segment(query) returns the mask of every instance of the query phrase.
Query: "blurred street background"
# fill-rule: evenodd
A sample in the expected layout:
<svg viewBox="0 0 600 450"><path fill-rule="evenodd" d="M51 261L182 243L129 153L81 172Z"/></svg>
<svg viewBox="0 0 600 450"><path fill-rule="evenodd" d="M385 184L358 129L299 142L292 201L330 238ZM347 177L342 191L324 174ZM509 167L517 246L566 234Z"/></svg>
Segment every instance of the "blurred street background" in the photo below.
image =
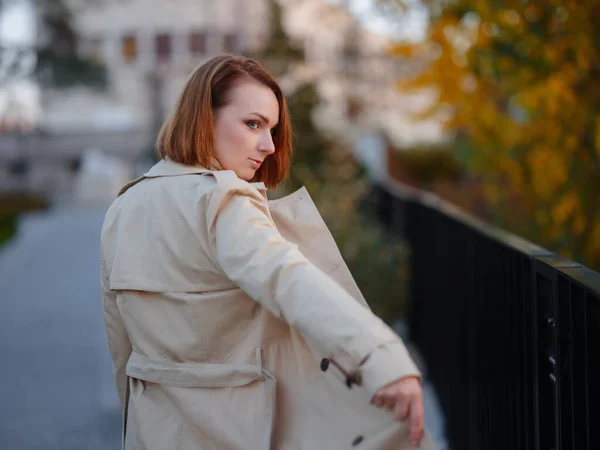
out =
<svg viewBox="0 0 600 450"><path fill-rule="evenodd" d="M271 197L286 195L304 184L312 195L372 308L410 341L405 319L410 312L412 247L406 239L383 223L371 188L392 182L407 188L426 191L550 251L595 270L600 270L600 43L600 1L369 0L0 0L0 359L0 449L117 449L120 444L120 417L104 333L99 284L99 237L104 211L124 183L148 170L155 162L154 139L190 72L210 58L223 52L253 56L275 75L286 93L295 132L295 157L291 177ZM427 423L441 449L447 448L444 413L438 402L434 385L425 383ZM393 224L411 221L388 212ZM416 347L411 346L424 368Z"/></svg>

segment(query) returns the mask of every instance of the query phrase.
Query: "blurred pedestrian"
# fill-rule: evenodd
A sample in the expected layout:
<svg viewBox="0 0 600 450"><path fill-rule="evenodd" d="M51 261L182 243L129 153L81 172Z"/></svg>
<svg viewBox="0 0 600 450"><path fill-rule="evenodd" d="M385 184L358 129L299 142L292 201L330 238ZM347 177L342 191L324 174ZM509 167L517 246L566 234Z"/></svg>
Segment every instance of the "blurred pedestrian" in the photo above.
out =
<svg viewBox="0 0 600 450"><path fill-rule="evenodd" d="M420 374L399 337L369 310L336 245L305 188L279 200L267 201L266 189L277 186L287 176L292 154L292 131L284 96L276 81L254 60L224 54L208 61L191 75L173 111L158 135L157 147L161 160L148 173L125 186L106 214L101 243L104 315L118 390L124 413L123 439L125 449L183 449L312 450L433 448L424 432Z"/></svg>

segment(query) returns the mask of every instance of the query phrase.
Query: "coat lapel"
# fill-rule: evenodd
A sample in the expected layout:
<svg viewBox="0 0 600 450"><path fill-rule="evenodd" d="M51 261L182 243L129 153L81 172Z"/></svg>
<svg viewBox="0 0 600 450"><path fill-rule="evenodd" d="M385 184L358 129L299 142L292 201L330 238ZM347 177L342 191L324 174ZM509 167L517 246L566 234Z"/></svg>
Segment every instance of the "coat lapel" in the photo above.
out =
<svg viewBox="0 0 600 450"><path fill-rule="evenodd" d="M273 219L279 231L285 239L297 245L302 254L310 261L326 273L345 289L357 302L368 308L367 304L341 254L335 241L305 187L303 187L293 193L280 199L269 201L269 209Z"/></svg>

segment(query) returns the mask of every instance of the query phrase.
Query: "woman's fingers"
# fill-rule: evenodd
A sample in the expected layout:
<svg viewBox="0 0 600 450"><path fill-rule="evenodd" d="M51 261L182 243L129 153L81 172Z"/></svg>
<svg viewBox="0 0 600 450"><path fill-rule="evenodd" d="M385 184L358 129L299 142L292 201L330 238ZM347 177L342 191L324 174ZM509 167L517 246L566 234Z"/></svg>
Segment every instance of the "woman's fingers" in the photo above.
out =
<svg viewBox="0 0 600 450"><path fill-rule="evenodd" d="M407 419L409 415L410 407L410 402L405 399L397 399L394 409L394 415L397 420L403 421Z"/></svg>
<svg viewBox="0 0 600 450"><path fill-rule="evenodd" d="M418 446L424 432L423 419L423 413L422 392L420 382L415 379L399 380L380 389L374 395L372 402L377 408L386 407L393 410L394 415L396 419L402 421L410 419L409 426L410 440L414 446Z"/></svg>
<svg viewBox="0 0 600 450"><path fill-rule="evenodd" d="M421 439L423 435L424 430L423 421L423 410L422 395L414 396L410 406L410 440L414 446L418 446Z"/></svg>
<svg viewBox="0 0 600 450"><path fill-rule="evenodd" d="M371 403L375 406L379 408L383 406L384 406L384 395L378 391L374 396Z"/></svg>

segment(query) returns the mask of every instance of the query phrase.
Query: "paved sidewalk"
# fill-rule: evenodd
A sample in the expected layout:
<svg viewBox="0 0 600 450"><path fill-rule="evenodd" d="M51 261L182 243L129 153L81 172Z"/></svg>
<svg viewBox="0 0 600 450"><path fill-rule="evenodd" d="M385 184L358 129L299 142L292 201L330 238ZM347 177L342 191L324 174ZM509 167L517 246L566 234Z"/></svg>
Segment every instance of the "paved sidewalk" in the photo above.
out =
<svg viewBox="0 0 600 450"><path fill-rule="evenodd" d="M111 362L106 343L100 300L99 261L99 236L105 208L99 207L94 209L80 210L59 209L43 214L33 214L24 218L17 237L0 250L0 357L3 362L0 371L0 449L5 450L117 450L120 446L120 412L113 383ZM430 385L424 385L426 424L441 450L445 450L442 418Z"/></svg>
<svg viewBox="0 0 600 450"><path fill-rule="evenodd" d="M0 371L0 447L4 450L107 450L120 448L120 413L112 378L112 368L105 339L100 298L99 275L99 238L104 209L83 211L57 211L27 216L23 221L18 236L0 251L0 357L3 362Z"/></svg>

